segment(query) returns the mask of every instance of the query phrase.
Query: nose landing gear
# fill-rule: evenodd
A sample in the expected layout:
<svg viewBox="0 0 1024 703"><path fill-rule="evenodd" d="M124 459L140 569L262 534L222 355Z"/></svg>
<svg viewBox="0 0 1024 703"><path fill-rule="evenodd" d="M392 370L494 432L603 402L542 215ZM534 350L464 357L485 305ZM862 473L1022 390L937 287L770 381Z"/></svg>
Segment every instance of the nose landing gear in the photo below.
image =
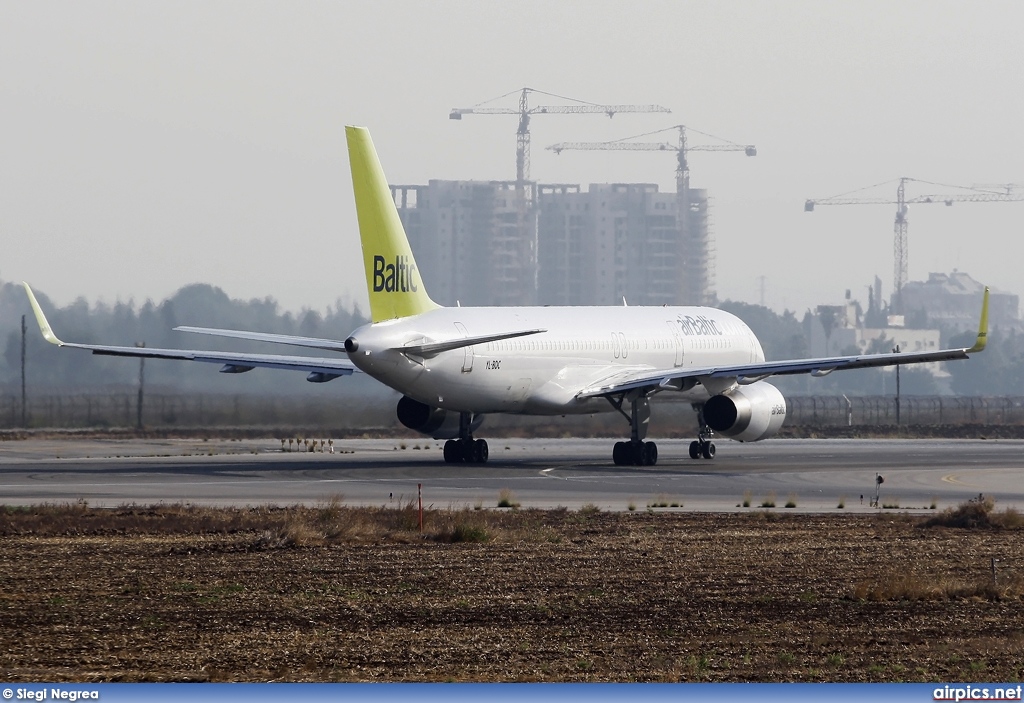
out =
<svg viewBox="0 0 1024 703"><path fill-rule="evenodd" d="M689 454L691 459L697 459L701 458L708 459L713 459L716 452L716 448L714 443L701 438L701 439L692 441L689 446Z"/></svg>
<svg viewBox="0 0 1024 703"><path fill-rule="evenodd" d="M705 423L703 412L703 404L694 404L694 408L698 414L698 424L699 426L698 439L691 442L689 446L689 454L691 459L696 459L703 458L709 460L715 458L716 448L714 442L710 440L713 436L713 430Z"/></svg>

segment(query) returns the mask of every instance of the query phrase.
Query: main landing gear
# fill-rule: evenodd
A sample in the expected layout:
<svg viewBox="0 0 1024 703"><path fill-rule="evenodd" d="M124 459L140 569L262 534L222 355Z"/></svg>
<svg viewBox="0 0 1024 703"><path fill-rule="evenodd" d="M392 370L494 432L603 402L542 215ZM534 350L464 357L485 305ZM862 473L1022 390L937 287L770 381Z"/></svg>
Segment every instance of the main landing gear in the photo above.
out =
<svg viewBox="0 0 1024 703"><path fill-rule="evenodd" d="M443 455L446 463L465 463L482 464L487 462L489 455L488 443L484 439L473 439L470 427L473 416L469 413L462 412L460 416L460 439L450 439L445 442L443 449Z"/></svg>
<svg viewBox="0 0 1024 703"><path fill-rule="evenodd" d="M691 459L713 459L716 452L716 448L714 442L710 439L713 435L713 430L708 426L704 420L703 409L703 404L694 404L694 408L698 414L698 420L699 428L698 439L691 442L689 446L689 454Z"/></svg>
<svg viewBox="0 0 1024 703"><path fill-rule="evenodd" d="M615 465L653 466L657 463L658 451L656 442L631 441L629 442L616 442L613 448L613 461Z"/></svg>
<svg viewBox="0 0 1024 703"><path fill-rule="evenodd" d="M657 463L658 455L657 445L653 442L644 441L647 431L650 415L650 410L648 397L638 392L634 392L630 394L624 394L616 400L609 398L609 403L630 422L631 430L631 439L627 442L616 442L613 448L612 458L615 465L653 466ZM622 406L628 399L632 410L628 414L622 410Z"/></svg>

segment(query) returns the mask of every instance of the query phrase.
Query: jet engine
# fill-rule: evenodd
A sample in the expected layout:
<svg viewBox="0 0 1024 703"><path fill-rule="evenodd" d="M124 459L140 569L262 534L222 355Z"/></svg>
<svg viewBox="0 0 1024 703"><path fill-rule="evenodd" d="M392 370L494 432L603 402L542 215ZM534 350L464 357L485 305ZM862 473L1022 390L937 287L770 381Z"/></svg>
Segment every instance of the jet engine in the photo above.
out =
<svg viewBox="0 0 1024 703"><path fill-rule="evenodd" d="M397 407L397 417L403 425L418 432L428 435L435 439L450 439L459 437L460 423L460 416L458 412L450 412L444 409L433 407L404 395L399 401ZM477 429L482 423L484 416L480 414L474 414L470 424L470 431Z"/></svg>
<svg viewBox="0 0 1024 703"><path fill-rule="evenodd" d="M704 422L716 432L735 440L745 442L761 440L776 435L785 420L787 408L786 400L780 391L769 383L761 381L747 386L737 387L718 395L713 396L703 405Z"/></svg>

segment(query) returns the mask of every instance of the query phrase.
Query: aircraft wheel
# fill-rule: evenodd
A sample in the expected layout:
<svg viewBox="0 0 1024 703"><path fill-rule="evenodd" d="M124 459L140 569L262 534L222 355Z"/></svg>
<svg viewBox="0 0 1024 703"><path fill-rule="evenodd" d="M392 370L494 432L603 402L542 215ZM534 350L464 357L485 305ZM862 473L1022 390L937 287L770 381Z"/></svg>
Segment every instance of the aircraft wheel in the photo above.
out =
<svg viewBox="0 0 1024 703"><path fill-rule="evenodd" d="M696 459L700 458L702 452L701 443L695 440L690 443L689 448L689 455L691 459Z"/></svg>
<svg viewBox="0 0 1024 703"><path fill-rule="evenodd" d="M626 443L622 442L616 442L613 447L612 457L614 465L622 465L626 463L625 451Z"/></svg>
<svg viewBox="0 0 1024 703"><path fill-rule="evenodd" d="M473 462L482 464L487 462L489 455L489 449L486 440L478 439L474 442L471 441L473 446Z"/></svg>
<svg viewBox="0 0 1024 703"><path fill-rule="evenodd" d="M473 463L475 460L475 443L472 439L468 440L463 440L458 440L459 452L462 461L466 463Z"/></svg>
<svg viewBox="0 0 1024 703"><path fill-rule="evenodd" d="M713 459L716 452L716 448L714 442L705 442L702 451L702 456L706 459Z"/></svg>
<svg viewBox="0 0 1024 703"><path fill-rule="evenodd" d="M462 461L461 449L459 445L455 440L450 439L445 442L443 449L444 462L448 463L458 463Z"/></svg>
<svg viewBox="0 0 1024 703"><path fill-rule="evenodd" d="M642 442L631 443L628 445L630 454L631 464L637 466L641 466L645 465L645 444Z"/></svg>
<svg viewBox="0 0 1024 703"><path fill-rule="evenodd" d="M647 466L652 466L656 465L658 457L658 450L655 442L648 442L643 445L643 464Z"/></svg>

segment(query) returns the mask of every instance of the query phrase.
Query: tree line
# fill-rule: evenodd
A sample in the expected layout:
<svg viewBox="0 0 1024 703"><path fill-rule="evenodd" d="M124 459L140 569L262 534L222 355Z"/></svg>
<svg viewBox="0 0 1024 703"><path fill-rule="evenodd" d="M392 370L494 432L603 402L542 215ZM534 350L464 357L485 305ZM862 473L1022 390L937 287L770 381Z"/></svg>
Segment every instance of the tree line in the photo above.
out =
<svg viewBox="0 0 1024 703"><path fill-rule="evenodd" d="M282 310L274 298L243 300L230 298L221 288L205 284L191 284L159 303L148 300L138 306L134 301L90 304L82 297L63 307L55 306L43 290L35 293L56 334L65 341L130 346L143 343L148 347L210 349L226 349L283 354L281 346L177 332L172 329L179 325L236 329L341 340L366 321L360 311L347 309L339 303L323 313L308 308L296 314ZM21 285L0 281L0 338L4 347L0 368L0 385L8 392L21 391L21 316L26 314L26 386L36 390L101 388L138 385L140 361L60 349L43 340ZM235 378L219 373L216 364L147 360L144 367L146 388L213 393L306 393L309 386L337 384L308 384L301 373L258 369Z"/></svg>
<svg viewBox="0 0 1024 703"><path fill-rule="evenodd" d="M173 348L226 349L281 354L281 346L173 332L176 325L215 327L344 340L352 330L367 321L362 312L336 304L323 313L308 308L296 313L282 310L273 297L245 300L230 298L221 288L206 284L191 284L159 303L148 300L138 306L133 300L91 304L82 297L63 307L56 307L42 290L36 294L56 333L66 341ZM35 392L136 386L139 378L139 361L58 349L42 340L21 285L0 281L0 392L19 395L21 375L21 315L27 315L26 385ZM217 373L217 365L153 360L145 363L145 385L154 391L244 394L292 394L312 397L335 396L343 383L346 395L389 397L381 385L358 375L323 384L306 383L302 374L259 369L241 376ZM938 379L922 368L904 367L900 372L901 394L925 396L948 394L971 396L1024 395L1024 335L998 329L990 330L988 350L966 362L946 363L949 379ZM808 326L814 320L809 310L802 319L790 310L779 314L763 306L728 300L719 306L745 321L759 338L768 360L808 356ZM817 378L800 376L772 379L787 395L843 395L883 396L896 394L894 370L863 369ZM974 332L948 336L948 346L970 346L974 341ZM837 351L842 354L858 353L852 349Z"/></svg>

